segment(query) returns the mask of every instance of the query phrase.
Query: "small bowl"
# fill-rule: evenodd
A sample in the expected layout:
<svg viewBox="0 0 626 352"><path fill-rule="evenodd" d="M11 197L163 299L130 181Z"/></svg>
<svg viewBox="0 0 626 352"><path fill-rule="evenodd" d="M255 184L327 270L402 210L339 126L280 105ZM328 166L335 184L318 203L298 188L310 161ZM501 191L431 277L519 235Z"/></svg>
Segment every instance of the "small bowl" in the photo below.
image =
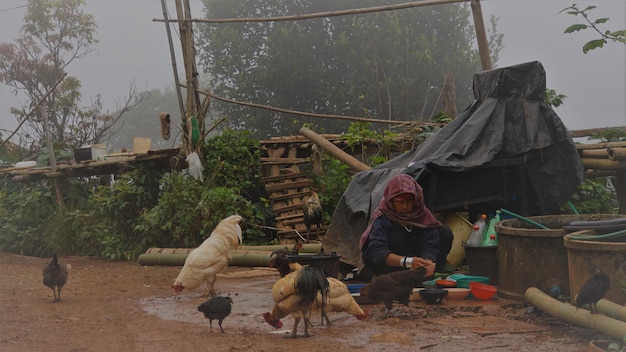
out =
<svg viewBox="0 0 626 352"><path fill-rule="evenodd" d="M497 291L496 286L486 284L478 282L469 282L470 290L473 296L478 299L483 300L488 300L494 297Z"/></svg>
<svg viewBox="0 0 626 352"><path fill-rule="evenodd" d="M467 277L460 278L456 280L457 287L464 288L469 288L469 284L472 282L477 282L487 284L489 283L489 277L483 276L465 276Z"/></svg>
<svg viewBox="0 0 626 352"><path fill-rule="evenodd" d="M448 292L447 299L456 300L464 300L468 296L470 292L470 288L446 288L445 290L449 291Z"/></svg>
<svg viewBox="0 0 626 352"><path fill-rule="evenodd" d="M424 302L425 302L429 304L440 304L448 294L448 291L443 289L423 289L418 291L420 296Z"/></svg>
<svg viewBox="0 0 626 352"><path fill-rule="evenodd" d="M438 288L453 288L457 285L455 281L447 280L437 280L435 283Z"/></svg>

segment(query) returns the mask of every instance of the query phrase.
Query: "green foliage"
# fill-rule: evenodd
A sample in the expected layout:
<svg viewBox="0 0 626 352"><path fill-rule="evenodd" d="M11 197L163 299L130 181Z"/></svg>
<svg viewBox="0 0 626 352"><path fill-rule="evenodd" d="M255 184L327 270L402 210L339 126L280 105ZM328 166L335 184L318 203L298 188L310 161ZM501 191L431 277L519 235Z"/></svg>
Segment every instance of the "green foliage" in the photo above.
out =
<svg viewBox="0 0 626 352"><path fill-rule="evenodd" d="M48 253L49 243L45 240L48 235L48 221L54 213L55 205L54 191L42 184L16 184L7 179L3 179L0 194L0 236L0 250L10 252L18 253L23 255L40 256Z"/></svg>
<svg viewBox="0 0 626 352"><path fill-rule="evenodd" d="M466 106L472 99L471 76L481 68L474 42L475 34L471 21L471 13L467 5L453 4L358 15L265 23L249 22L206 26L198 31L199 63L210 70L212 93L238 100L299 111L400 120L430 119L422 112L435 110L444 77L449 73L454 75L458 106ZM280 2L240 0L233 1L204 0L206 12L211 18L269 17L350 9L355 7L355 1L315 0ZM285 119L295 119L291 115L218 102L214 106L232 118L228 121L234 128L252 130L256 138L297 133L296 124L286 123ZM318 131L346 131L348 122L317 119L315 123ZM402 1L365 0L357 3L359 8L398 3ZM502 45L494 26L491 37L494 41L492 51L496 57Z"/></svg>
<svg viewBox="0 0 626 352"><path fill-rule="evenodd" d="M254 218L250 202L238 194L234 189L221 187L210 188L188 176L177 173L163 178L161 196L158 205L142 214L142 220L135 229L151 246L164 247L196 247L203 242L222 219L234 214L239 214L247 220Z"/></svg>
<svg viewBox="0 0 626 352"><path fill-rule="evenodd" d="M626 140L626 136L623 128L607 128L592 134L587 138L590 140L599 140L602 142L617 142Z"/></svg>
<svg viewBox="0 0 626 352"><path fill-rule="evenodd" d="M565 29L564 33L568 34L584 30L594 30L600 37L589 41L583 45L583 53L585 54L592 50L601 48L610 41L626 44L626 29L614 31L608 30L602 31L599 27L599 25L606 24L609 20L609 18L602 18L592 19L589 15L592 10L596 9L596 6L591 5L583 9L578 8L576 4L574 4L560 11L571 15L584 17L585 23L579 23L571 25Z"/></svg>
<svg viewBox="0 0 626 352"><path fill-rule="evenodd" d="M318 192L324 215L323 223L330 223L330 219L343 193L349 184L354 173L349 166L335 158L325 156L323 160L323 175L322 175L314 180L320 187L320 192Z"/></svg>
<svg viewBox="0 0 626 352"><path fill-rule="evenodd" d="M545 101L549 106L553 107L557 107L563 104L564 101L567 96L566 95L557 93L556 90L552 89L546 89L546 92Z"/></svg>
<svg viewBox="0 0 626 352"><path fill-rule="evenodd" d="M618 214L619 206L614 188L607 178L595 178L593 179L586 179L580 184L576 193L572 196L570 200L579 213L584 214ZM561 211L565 213L571 213L571 210L566 206L562 206Z"/></svg>
<svg viewBox="0 0 626 352"><path fill-rule="evenodd" d="M251 133L247 131L237 131L230 129L226 129L221 134L209 139L204 143L203 150L203 163L205 174L205 178L211 187L226 187L233 188L237 191L244 191L260 185L261 165L260 158L261 154L259 142L251 138Z"/></svg>
<svg viewBox="0 0 626 352"><path fill-rule="evenodd" d="M353 152L358 151L362 154L362 161L372 167L376 166L388 160L390 156L388 153L384 155L378 154L371 156L366 155L367 144L374 142L378 143L379 146L378 151L383 153L394 145L394 139L398 137L399 134L392 131L386 130L379 133L373 127L373 123L353 122L348 129L348 132L343 135L346 140L347 147L350 147Z"/></svg>

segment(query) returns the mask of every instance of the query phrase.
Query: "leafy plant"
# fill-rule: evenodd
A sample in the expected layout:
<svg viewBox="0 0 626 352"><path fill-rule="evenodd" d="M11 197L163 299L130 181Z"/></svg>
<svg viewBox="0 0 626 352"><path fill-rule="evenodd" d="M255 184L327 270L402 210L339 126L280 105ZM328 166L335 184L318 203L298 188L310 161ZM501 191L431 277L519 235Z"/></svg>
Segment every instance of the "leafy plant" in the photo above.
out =
<svg viewBox="0 0 626 352"><path fill-rule="evenodd" d="M626 43L626 29L614 31L608 30L603 31L598 27L608 22L610 18L598 18L594 20L590 18L589 13L596 8L596 6L590 5L583 9L578 8L576 4L574 4L560 11L575 16L581 15L586 23L579 23L567 27L564 33L567 34L583 30L591 29L599 34L599 38L589 41L583 45L583 54L598 48L601 48L610 41L615 42Z"/></svg>
<svg viewBox="0 0 626 352"><path fill-rule="evenodd" d="M557 93L556 90L552 89L546 89L546 91L545 102L552 107L557 107L563 104L564 101L567 96L566 95Z"/></svg>
<svg viewBox="0 0 626 352"><path fill-rule="evenodd" d="M579 213L584 214L594 214L598 213L603 214L617 214L619 209L619 204L617 200L615 190L613 186L607 178L596 178L592 179L586 179L580 184L576 193L571 198L572 203ZM566 206L562 206L561 211L566 212L571 212Z"/></svg>

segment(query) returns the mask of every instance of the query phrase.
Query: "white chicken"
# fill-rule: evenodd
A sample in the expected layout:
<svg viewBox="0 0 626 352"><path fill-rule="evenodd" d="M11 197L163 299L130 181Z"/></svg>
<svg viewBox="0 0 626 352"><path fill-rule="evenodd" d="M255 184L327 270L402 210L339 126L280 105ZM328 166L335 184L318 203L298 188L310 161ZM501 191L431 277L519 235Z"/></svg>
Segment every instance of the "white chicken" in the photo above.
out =
<svg viewBox="0 0 626 352"><path fill-rule="evenodd" d="M242 243L242 231L239 225L243 217L237 215L232 215L222 220L216 227L208 238L197 248L192 251L186 259L183 267L172 286L177 294L184 289L192 290L200 286L205 281L207 285L205 296L215 295L214 287L216 279L216 275L224 270L228 265L231 257L230 248L235 247Z"/></svg>

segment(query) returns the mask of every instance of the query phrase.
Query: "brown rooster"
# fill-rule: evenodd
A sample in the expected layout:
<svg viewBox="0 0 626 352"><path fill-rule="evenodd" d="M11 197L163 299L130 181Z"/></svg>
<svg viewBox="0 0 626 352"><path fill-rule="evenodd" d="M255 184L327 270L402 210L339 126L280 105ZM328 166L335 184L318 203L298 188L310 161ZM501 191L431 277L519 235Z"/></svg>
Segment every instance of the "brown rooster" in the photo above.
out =
<svg viewBox="0 0 626 352"><path fill-rule="evenodd" d="M578 309L588 304L590 309L591 313L597 312L597 303L606 293L610 287L610 278L604 273L600 269L596 269L594 275L587 280L580 289L575 297L575 304Z"/></svg>
<svg viewBox="0 0 626 352"><path fill-rule="evenodd" d="M197 307L198 311L202 312L207 319L209 319L210 327L212 331L212 320L217 319L222 333L224 333L224 330L222 326L222 322L231 312L233 301L231 297L223 296L216 296L208 300Z"/></svg>
<svg viewBox="0 0 626 352"><path fill-rule="evenodd" d="M324 321L330 326L330 320L326 312L346 312L361 320L367 319L368 313L361 308L352 296L345 283L337 279L331 277L327 277L329 284L329 289L325 312L322 313L322 326ZM274 250L270 258L270 267L276 268L282 277L293 271L301 270L302 266L298 263L291 263L286 256L292 253L286 249ZM319 308L322 304L322 295L318 293L314 308Z"/></svg>
<svg viewBox="0 0 626 352"><path fill-rule="evenodd" d="M311 227L314 223L316 226L316 238L319 234L319 230L322 220L323 215L320 201L318 196L316 192L312 191L311 195L305 203L303 208L304 216L304 223L307 228L307 240L309 240L311 229Z"/></svg>
<svg viewBox="0 0 626 352"><path fill-rule="evenodd" d="M291 337L297 337L297 327L301 319L304 319L304 336L309 337L308 328L310 324L310 315L311 309L316 300L318 293L322 295L322 305L321 303L322 314L324 314L329 290L329 283L324 271L315 266L306 265L284 276L275 283L272 289L272 297L275 303L271 312L264 313L263 316L266 322L275 328L281 328L283 324L280 319L290 314L295 320L291 335Z"/></svg>
<svg viewBox="0 0 626 352"><path fill-rule="evenodd" d="M361 293L370 299L383 302L387 310L385 317L386 318L393 307L393 301L397 302L410 308L409 303L409 299L413 291L413 288L419 285L423 280L427 272L427 267L420 267L415 269L397 271L375 276L370 284L362 288ZM413 313L411 309L411 317Z"/></svg>
<svg viewBox="0 0 626 352"><path fill-rule="evenodd" d="M61 300L61 290L66 283L68 279L68 274L67 267L63 264L59 262L57 254L54 254L53 259L47 264L43 268L43 281L44 285L52 289L54 296L54 302L57 302Z"/></svg>

